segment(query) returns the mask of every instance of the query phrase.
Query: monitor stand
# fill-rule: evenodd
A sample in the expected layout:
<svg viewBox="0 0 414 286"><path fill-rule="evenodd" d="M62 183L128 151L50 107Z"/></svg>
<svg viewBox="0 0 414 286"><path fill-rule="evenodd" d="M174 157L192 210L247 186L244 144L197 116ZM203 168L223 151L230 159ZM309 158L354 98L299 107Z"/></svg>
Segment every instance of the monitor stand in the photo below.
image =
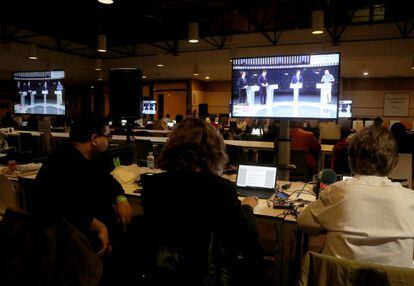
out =
<svg viewBox="0 0 414 286"><path fill-rule="evenodd" d="M290 164L290 120L285 120L281 119L280 122L280 130L278 142L278 179L280 180L289 181L289 169L291 169Z"/></svg>

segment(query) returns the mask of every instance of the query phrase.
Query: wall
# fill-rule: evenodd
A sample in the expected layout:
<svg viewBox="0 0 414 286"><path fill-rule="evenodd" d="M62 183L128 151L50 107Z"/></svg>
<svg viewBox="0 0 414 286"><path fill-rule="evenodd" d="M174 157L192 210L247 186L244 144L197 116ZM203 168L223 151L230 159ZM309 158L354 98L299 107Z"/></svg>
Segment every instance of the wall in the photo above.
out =
<svg viewBox="0 0 414 286"><path fill-rule="evenodd" d="M229 104L231 97L231 85L230 81L213 81L209 82L196 80L192 80L192 95L193 99L192 101L193 111L195 108L198 112L198 104L203 103L208 104L208 112L212 114L229 113Z"/></svg>
<svg viewBox="0 0 414 286"><path fill-rule="evenodd" d="M409 117L383 117L386 125L388 125L390 119L399 120L405 124L408 128L412 129L412 123L414 120L414 78L372 78L368 79L352 78L342 80L342 90L341 99L353 99L353 116L358 117L370 117L383 116L384 102L384 97L385 93L407 93L410 95L409 106Z"/></svg>

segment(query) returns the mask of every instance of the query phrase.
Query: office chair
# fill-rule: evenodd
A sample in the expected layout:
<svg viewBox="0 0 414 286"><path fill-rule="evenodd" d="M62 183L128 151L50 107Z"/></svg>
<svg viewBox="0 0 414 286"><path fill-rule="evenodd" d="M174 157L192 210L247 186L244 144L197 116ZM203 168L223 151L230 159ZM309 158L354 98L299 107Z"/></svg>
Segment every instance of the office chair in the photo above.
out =
<svg viewBox="0 0 414 286"><path fill-rule="evenodd" d="M379 285L396 286L413 285L414 277L414 269L380 265L368 262L362 262L329 256L313 252L309 252L305 255L302 267L301 275L299 282L299 286L313 286L332 285L339 286L354 285L375 286Z"/></svg>

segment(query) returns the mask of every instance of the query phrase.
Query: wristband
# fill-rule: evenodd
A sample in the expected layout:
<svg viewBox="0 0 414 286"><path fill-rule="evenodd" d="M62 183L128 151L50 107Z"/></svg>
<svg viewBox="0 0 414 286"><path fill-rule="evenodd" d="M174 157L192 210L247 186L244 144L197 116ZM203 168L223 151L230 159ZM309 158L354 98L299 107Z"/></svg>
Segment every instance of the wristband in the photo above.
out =
<svg viewBox="0 0 414 286"><path fill-rule="evenodd" d="M122 195L120 195L116 197L116 203L118 203L122 202L127 201L127 200L126 196Z"/></svg>

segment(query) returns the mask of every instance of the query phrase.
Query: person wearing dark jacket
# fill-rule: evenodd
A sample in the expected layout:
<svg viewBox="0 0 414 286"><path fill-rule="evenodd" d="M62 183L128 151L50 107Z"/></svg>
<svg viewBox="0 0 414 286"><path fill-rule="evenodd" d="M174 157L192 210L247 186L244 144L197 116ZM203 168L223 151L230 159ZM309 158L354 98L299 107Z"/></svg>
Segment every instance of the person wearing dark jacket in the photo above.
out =
<svg viewBox="0 0 414 286"><path fill-rule="evenodd" d="M402 123L398 122L392 125L390 130L397 142L398 153L406 153L410 154L414 153L414 149L413 144L414 143L413 136L409 134L408 130L407 129Z"/></svg>
<svg viewBox="0 0 414 286"><path fill-rule="evenodd" d="M227 159L223 139L215 130L204 121L194 118L187 118L174 129L160 157L159 166L167 172L144 178L142 196L144 212L144 221L146 225L150 252L149 257L154 257L151 266L156 281L154 285L167 282L171 285L219 285L212 281L226 281L233 285L254 285L260 285L259 267L261 260L261 249L257 241L258 236L252 210L258 203L256 198L249 197L240 202L234 184L220 176L221 170ZM235 265L250 265L242 271L238 271ZM241 282L240 272L244 275Z"/></svg>
<svg viewBox="0 0 414 286"><path fill-rule="evenodd" d="M73 224L82 232L88 235L95 232L101 244L99 251L100 254L112 251L108 233L108 226L114 225L118 217L123 224L128 224L131 218L132 211L121 186L110 174L98 158L107 148L110 137L108 125L104 119L94 114L84 114L79 116L72 126L70 132L70 142L62 146L53 153L43 165L36 176L37 195L34 204L35 212L41 216L47 224L53 225L57 220L63 218Z"/></svg>

